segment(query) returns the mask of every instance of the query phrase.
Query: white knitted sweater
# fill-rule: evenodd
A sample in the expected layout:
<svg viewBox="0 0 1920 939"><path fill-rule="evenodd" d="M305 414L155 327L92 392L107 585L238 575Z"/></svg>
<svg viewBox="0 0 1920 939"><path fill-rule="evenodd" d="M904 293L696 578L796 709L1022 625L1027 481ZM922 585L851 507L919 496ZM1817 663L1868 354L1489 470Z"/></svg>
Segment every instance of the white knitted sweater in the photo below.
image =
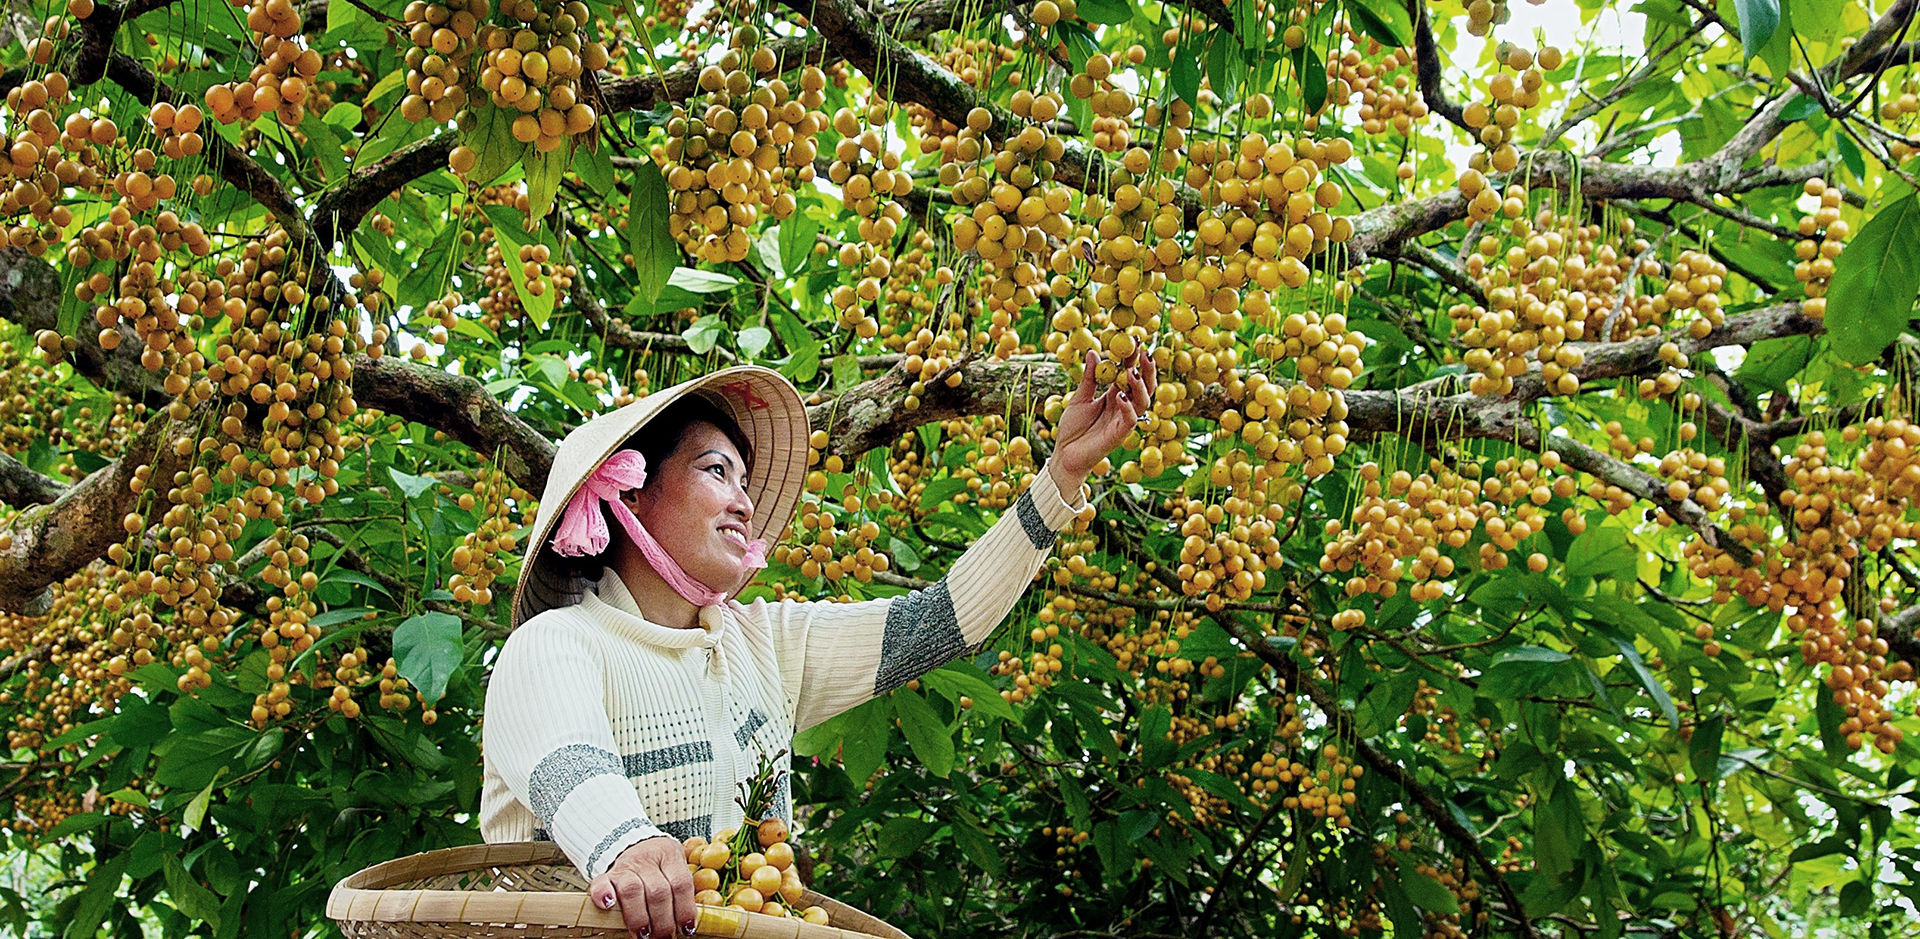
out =
<svg viewBox="0 0 1920 939"><path fill-rule="evenodd" d="M1081 491L1068 503L1043 466L1015 503L934 585L902 595L856 603L728 601L701 609L698 628L669 628L646 621L618 576L609 570L578 605L546 611L523 623L505 643L492 669L483 722L484 777L479 826L486 842L553 839L588 878L600 875L625 848L652 835L705 836L740 823L739 782L751 778L761 756L790 748L793 735L938 667L985 641L1006 617L1085 500ZM774 812L791 824L792 810L784 757Z"/></svg>

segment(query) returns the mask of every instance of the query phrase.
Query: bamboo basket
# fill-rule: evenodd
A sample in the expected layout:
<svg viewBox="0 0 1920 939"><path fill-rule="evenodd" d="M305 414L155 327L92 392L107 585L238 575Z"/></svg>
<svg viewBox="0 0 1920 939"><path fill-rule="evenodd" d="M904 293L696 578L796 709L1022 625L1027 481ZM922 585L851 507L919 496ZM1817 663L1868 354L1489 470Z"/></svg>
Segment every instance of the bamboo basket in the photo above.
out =
<svg viewBox="0 0 1920 939"><path fill-rule="evenodd" d="M523 936L565 939L616 939L627 935L620 909L602 910L590 903L580 873L553 842L513 842L465 846L425 852L378 864L342 879L332 890L325 910L349 939L518 939ZM713 906L699 906L695 935L741 939L908 939L908 935L875 917L809 890L802 905L817 904L828 910L831 926Z"/></svg>

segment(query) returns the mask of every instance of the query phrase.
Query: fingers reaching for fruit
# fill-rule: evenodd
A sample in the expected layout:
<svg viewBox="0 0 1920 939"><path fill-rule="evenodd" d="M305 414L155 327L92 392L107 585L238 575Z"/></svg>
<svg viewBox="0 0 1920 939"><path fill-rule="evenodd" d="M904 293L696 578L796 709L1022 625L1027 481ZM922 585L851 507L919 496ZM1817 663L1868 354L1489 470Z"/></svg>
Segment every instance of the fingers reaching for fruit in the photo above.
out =
<svg viewBox="0 0 1920 939"><path fill-rule="evenodd" d="M1088 349L1081 379L1055 424L1055 460L1066 480L1081 480L1137 427L1151 419L1150 407L1157 385L1157 374L1150 347L1139 347L1120 362L1103 361L1096 350Z"/></svg>

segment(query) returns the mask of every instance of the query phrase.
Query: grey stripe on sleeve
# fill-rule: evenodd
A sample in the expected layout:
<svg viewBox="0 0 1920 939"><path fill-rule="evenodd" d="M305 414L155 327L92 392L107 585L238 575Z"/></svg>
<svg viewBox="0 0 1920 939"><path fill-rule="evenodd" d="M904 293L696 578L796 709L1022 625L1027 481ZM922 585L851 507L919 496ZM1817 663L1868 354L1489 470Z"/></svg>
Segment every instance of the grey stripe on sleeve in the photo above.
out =
<svg viewBox="0 0 1920 939"><path fill-rule="evenodd" d="M963 653L967 647L945 578L929 586L894 598L887 607L880 658L876 679L876 694L885 693Z"/></svg>
<svg viewBox="0 0 1920 939"><path fill-rule="evenodd" d="M590 854L586 868L590 871L599 869L599 861L602 855L614 845L622 836L636 829L651 824L644 819L636 818L627 821L616 827L599 842Z"/></svg>
<svg viewBox="0 0 1920 939"><path fill-rule="evenodd" d="M612 752L586 744L573 744L556 749L543 758L528 777L528 799L529 809L544 829L552 830L554 817L571 792L582 783L594 777L604 775L622 776L622 760Z"/></svg>
<svg viewBox="0 0 1920 939"><path fill-rule="evenodd" d="M711 834L712 815L703 815L685 820L659 823L658 827L670 835L683 842L694 836L707 837Z"/></svg>
<svg viewBox="0 0 1920 939"><path fill-rule="evenodd" d="M736 731L736 737L737 745L744 750L748 745L752 737L767 721L767 717L757 709L750 709L747 719Z"/></svg>
<svg viewBox="0 0 1920 939"><path fill-rule="evenodd" d="M676 769L693 764L713 761L711 744L705 740L691 743L674 745L628 755L624 759L625 775L630 779L653 773Z"/></svg>
<svg viewBox="0 0 1920 939"><path fill-rule="evenodd" d="M1056 533L1047 526L1038 509L1029 488L1021 493L1014 503L1015 513L1030 542L1036 550L1050 550L1056 539Z"/></svg>

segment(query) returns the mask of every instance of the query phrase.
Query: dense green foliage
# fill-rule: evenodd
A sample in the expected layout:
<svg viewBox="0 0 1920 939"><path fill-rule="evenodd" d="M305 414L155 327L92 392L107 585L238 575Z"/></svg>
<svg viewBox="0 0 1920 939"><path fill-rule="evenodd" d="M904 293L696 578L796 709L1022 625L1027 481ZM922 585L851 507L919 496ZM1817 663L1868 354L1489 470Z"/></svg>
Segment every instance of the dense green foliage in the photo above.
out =
<svg viewBox="0 0 1920 939"><path fill-rule="evenodd" d="M797 841L821 861L815 885L920 935L1913 935L1920 895L1913 679L1920 425L1910 425L1920 249L1913 0L1547 0L1543 5L1355 0L624 3L72 1L22 20L45 35L6 50L0 311L0 718L8 728L6 852L68 876L49 885L0 879L0 924L31 935L331 935L322 904L340 876L402 854L476 841L481 701L552 443L588 416L733 361L775 366L810 396L815 464L801 518L745 598L871 599L925 586L1008 506L1050 452L1049 422L1091 347L1112 364L1150 343L1163 381L1152 422L1094 478L1094 501L988 647L796 739Z"/></svg>

